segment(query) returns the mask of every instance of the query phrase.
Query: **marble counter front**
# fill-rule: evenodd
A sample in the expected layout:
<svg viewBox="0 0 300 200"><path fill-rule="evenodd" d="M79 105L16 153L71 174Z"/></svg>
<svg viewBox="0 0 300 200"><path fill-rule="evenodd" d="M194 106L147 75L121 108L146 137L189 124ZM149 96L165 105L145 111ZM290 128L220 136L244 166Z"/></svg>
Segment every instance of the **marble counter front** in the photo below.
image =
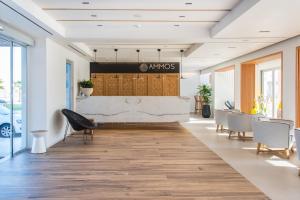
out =
<svg viewBox="0 0 300 200"><path fill-rule="evenodd" d="M77 112L89 118L93 118L96 122L103 123L118 123L122 122L126 123L137 122L183 122L189 120L190 98L186 97L168 96L93 96L89 97L77 97Z"/></svg>

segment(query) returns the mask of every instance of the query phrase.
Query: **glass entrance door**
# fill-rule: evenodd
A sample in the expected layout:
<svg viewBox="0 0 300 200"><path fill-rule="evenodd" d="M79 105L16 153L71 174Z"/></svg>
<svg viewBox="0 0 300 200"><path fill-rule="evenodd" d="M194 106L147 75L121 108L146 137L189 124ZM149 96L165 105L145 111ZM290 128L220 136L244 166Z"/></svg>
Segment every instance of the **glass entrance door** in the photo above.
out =
<svg viewBox="0 0 300 200"><path fill-rule="evenodd" d="M26 47L0 37L0 159L9 156L13 156L17 152L23 150L26 146L26 125L25 121L26 117L25 94L25 85L26 75L25 71L26 61Z"/></svg>

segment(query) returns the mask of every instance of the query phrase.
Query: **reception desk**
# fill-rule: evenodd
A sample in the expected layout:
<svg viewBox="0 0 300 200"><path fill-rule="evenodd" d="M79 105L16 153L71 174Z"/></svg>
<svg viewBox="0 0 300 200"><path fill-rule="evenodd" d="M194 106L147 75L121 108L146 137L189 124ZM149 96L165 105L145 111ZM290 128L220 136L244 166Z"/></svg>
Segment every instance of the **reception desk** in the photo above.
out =
<svg viewBox="0 0 300 200"><path fill-rule="evenodd" d="M189 120L190 98L186 97L168 96L93 96L89 97L77 97L77 112L83 115L88 118L93 118L96 122L103 123L130 123L141 122L145 123L150 122L150 123L157 122L183 122Z"/></svg>

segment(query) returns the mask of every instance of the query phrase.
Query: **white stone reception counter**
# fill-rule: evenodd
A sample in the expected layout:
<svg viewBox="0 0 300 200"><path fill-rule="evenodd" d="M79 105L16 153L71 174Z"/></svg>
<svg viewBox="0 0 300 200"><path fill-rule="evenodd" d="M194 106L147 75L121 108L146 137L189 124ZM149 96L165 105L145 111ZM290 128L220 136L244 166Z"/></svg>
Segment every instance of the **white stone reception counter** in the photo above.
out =
<svg viewBox="0 0 300 200"><path fill-rule="evenodd" d="M77 97L77 112L83 115L88 118L93 118L97 122L101 123L144 122L183 122L189 120L190 98L186 97L168 96L93 96L89 97Z"/></svg>

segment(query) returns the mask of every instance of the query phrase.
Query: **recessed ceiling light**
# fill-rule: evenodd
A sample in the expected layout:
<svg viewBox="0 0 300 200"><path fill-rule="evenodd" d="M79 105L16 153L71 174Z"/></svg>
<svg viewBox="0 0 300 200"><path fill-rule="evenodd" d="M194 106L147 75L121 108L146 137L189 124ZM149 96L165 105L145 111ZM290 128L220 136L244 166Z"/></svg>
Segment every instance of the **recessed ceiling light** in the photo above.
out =
<svg viewBox="0 0 300 200"><path fill-rule="evenodd" d="M139 24L132 25L136 28L141 28L143 26L140 24Z"/></svg>
<svg viewBox="0 0 300 200"><path fill-rule="evenodd" d="M174 24L175 27L179 27L181 25L177 24Z"/></svg>
<svg viewBox="0 0 300 200"><path fill-rule="evenodd" d="M185 5L192 5L192 2L186 2Z"/></svg>
<svg viewBox="0 0 300 200"><path fill-rule="evenodd" d="M261 30L258 32L263 33L269 33L271 31L267 30Z"/></svg>
<svg viewBox="0 0 300 200"><path fill-rule="evenodd" d="M83 1L85 2L82 2L82 4L87 5L91 3L87 1Z"/></svg>
<svg viewBox="0 0 300 200"><path fill-rule="evenodd" d="M96 25L99 27L100 27L104 26L101 24Z"/></svg>
<svg viewBox="0 0 300 200"><path fill-rule="evenodd" d="M231 49L233 49L237 47L231 46L227 47Z"/></svg>
<svg viewBox="0 0 300 200"><path fill-rule="evenodd" d="M133 16L136 18L140 18L143 17L139 14L134 14Z"/></svg>
<svg viewBox="0 0 300 200"><path fill-rule="evenodd" d="M97 17L97 15L95 14L91 14L91 17Z"/></svg>
<svg viewBox="0 0 300 200"><path fill-rule="evenodd" d="M180 18L185 18L187 16L182 15L180 16L178 17Z"/></svg>
<svg viewBox="0 0 300 200"><path fill-rule="evenodd" d="M249 40L248 39L244 39L244 40L241 41L243 42L248 42Z"/></svg>

